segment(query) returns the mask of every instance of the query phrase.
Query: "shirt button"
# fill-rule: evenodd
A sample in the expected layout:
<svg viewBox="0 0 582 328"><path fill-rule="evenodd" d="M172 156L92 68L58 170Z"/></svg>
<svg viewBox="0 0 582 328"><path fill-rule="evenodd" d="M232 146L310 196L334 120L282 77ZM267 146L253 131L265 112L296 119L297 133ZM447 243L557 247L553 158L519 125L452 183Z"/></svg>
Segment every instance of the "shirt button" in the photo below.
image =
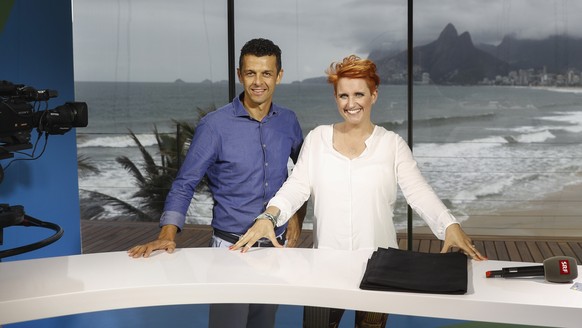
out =
<svg viewBox="0 0 582 328"><path fill-rule="evenodd" d="M266 186L268 187L268 182L266 182L265 185Z"/></svg>
<svg viewBox="0 0 582 328"><path fill-rule="evenodd" d="M270 164L267 162L266 161L265 166L268 166Z"/></svg>
<svg viewBox="0 0 582 328"><path fill-rule="evenodd" d="M266 144L263 144L262 147L265 148L266 148Z"/></svg>

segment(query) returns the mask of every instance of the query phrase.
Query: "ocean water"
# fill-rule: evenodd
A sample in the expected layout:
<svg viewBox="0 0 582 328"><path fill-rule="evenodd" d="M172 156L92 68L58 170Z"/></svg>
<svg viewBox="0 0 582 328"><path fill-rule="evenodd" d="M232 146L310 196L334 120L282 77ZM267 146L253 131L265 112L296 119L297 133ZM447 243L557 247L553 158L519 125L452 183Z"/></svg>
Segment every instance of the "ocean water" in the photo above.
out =
<svg viewBox="0 0 582 328"><path fill-rule="evenodd" d="M482 215L507 207L523 206L528 201L539 199L550 193L558 191L568 184L582 183L582 89L570 89L478 86L425 86L415 86L413 93L413 151L422 172L439 196L461 221L469 215ZM152 154L156 154L156 142L153 134L154 126L161 132L174 133L175 127L174 120L193 120L197 114L197 108L219 107L229 102L227 84L195 83L76 82L76 100L87 102L89 110L89 127L77 129L79 154L87 155L100 170L101 174L83 176L79 178L80 189L99 191L139 206L139 201L131 198L136 189L131 176L114 160L124 154L139 164L141 156L127 132L131 129ZM331 86L324 84L296 84L280 84L275 93L275 102L295 110L305 134L317 125L337 122L341 119L333 101ZM381 86L378 100L373 110L372 121L407 138L407 99L405 86ZM189 213L188 223L209 223L212 199L202 193L197 198ZM398 229L406 227L406 204L401 196L394 216ZM108 208L101 218L113 217L117 214L114 208ZM306 226L310 226L311 216L307 215ZM415 224L422 225L421 219L415 218Z"/></svg>

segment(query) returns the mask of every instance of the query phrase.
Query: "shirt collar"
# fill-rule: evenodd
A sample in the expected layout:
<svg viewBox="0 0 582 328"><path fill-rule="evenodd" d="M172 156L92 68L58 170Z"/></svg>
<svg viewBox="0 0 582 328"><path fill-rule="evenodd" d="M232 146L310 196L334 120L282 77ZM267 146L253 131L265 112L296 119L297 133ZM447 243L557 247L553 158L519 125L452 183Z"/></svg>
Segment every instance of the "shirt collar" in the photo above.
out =
<svg viewBox="0 0 582 328"><path fill-rule="evenodd" d="M244 92L243 92L233 100L234 114L235 116L242 117L250 117L249 113L247 111L244 107L242 100L244 96ZM273 103L271 103L271 107L267 116L268 117L275 115L277 115L278 111L278 106L277 106Z"/></svg>

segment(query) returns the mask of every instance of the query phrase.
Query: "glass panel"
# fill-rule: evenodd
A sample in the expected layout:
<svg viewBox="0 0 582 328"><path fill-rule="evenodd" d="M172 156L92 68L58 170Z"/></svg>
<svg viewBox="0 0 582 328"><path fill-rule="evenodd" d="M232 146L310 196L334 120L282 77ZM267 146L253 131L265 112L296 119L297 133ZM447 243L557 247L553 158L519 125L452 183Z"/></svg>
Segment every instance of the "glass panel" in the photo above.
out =
<svg viewBox="0 0 582 328"><path fill-rule="evenodd" d="M455 0L432 1L416 0L414 9L415 77L414 102L414 153L424 174L440 196L471 233L498 234L568 235L577 233L580 175L580 71L582 66L576 15L580 4L569 1L495 1L484 4ZM154 125L160 132L175 133L175 120L194 120L198 109L222 105L229 101L227 88L226 3L202 1L152 3L75 0L74 7L76 98L89 104L90 117L89 126L79 131L79 153L87 156L102 172L98 175L85 175L80 178L80 189L98 191L119 198L137 207L142 205L131 197L136 189L132 177L115 159L126 154L137 163L144 160L127 131L132 129L158 162L157 142L153 136ZM251 37L265 37L274 40L283 50L284 79L275 96L275 101L296 111L305 133L318 125L338 121L331 87L321 80L330 63L351 54L372 58L379 65L382 81L379 100L374 109L373 120L406 138L406 1L280 1L254 0L235 3L235 30L236 52ZM405 200L400 199L396 215L397 226L404 229L406 217ZM106 207L106 216L116 215L116 208Z"/></svg>
<svg viewBox="0 0 582 328"><path fill-rule="evenodd" d="M582 135L580 110L582 106L580 79L582 51L578 25L579 3L570 1L489 1L485 3L450 0L439 1L419 0L414 2L415 79L414 98L414 152L423 172L442 199L446 201L458 218L464 220L465 230L472 234L497 234L554 236L580 235L579 211L582 193L582 168L580 164Z"/></svg>
<svg viewBox="0 0 582 328"><path fill-rule="evenodd" d="M160 215L152 211L152 207L160 208L163 198L134 197L137 191L150 195L159 192L154 180L163 176L166 171L160 170L152 176L145 170L144 157L136 143L129 135L129 130L134 133L158 166L172 166L162 159L154 131L176 137L176 119L195 123L199 109L207 109L228 102L227 67L226 2L197 0L187 1L87 1L75 0L74 5L74 42L76 99L89 103L89 127L78 130L78 148L80 156L89 158L86 162L99 170L98 174L82 171L79 181L82 200L82 218L87 219L112 219L118 217L133 220L136 208L150 215L147 219L158 221ZM104 196L90 192L98 192L118 199L135 208L129 211L127 206L115 206ZM126 155L137 170L130 173L118 160ZM203 220L209 221L210 213L199 213ZM144 175L145 182L138 182L138 171Z"/></svg>
<svg viewBox="0 0 582 328"><path fill-rule="evenodd" d="M282 49L283 80L275 92L274 101L295 111L298 117L305 135L312 129L321 124L330 124L341 121L333 96L333 87L325 82L325 71L332 62L341 61L344 57L354 54L364 58L379 60L403 50L406 45L407 25L407 1L356 1L348 0L336 1L291 1L250 0L242 2L235 2L235 37L237 50L249 39L260 37L271 39ZM373 109L372 119L374 123L384 126L390 130L396 130L406 138L406 120L407 101L405 76L400 75L399 84L387 84L382 76L379 98ZM312 210L310 207L305 222L305 228L312 229ZM405 207L404 214L397 217L397 226L406 227Z"/></svg>

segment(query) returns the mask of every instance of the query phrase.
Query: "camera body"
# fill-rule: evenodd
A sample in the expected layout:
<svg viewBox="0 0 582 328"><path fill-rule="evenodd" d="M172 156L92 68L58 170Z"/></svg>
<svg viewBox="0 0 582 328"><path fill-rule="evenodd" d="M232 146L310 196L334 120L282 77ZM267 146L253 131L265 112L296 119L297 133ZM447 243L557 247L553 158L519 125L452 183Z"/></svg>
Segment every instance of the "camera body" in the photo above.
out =
<svg viewBox="0 0 582 328"><path fill-rule="evenodd" d="M59 96L55 90L37 90L32 87L0 80L0 160L13 157L13 152L32 148L31 139L31 132L35 127L39 133L39 140L41 134L50 135L63 135L74 127L87 127L88 121L87 103L82 102L68 102L53 109L38 110L40 102L46 103L48 108L48 99ZM26 246L0 251L0 260L5 257L12 256L40 248L50 244L60 239L64 230L56 224L39 220L25 214L22 205L10 206L6 204L0 204L0 246L3 242L3 229L14 225L33 226L54 230L55 234L43 240ZM4 176L4 167L0 165L0 184Z"/></svg>
<svg viewBox="0 0 582 328"><path fill-rule="evenodd" d="M56 90L37 90L32 87L0 80L0 159L13 157L12 152L32 148L30 141L32 128L36 128L38 131L52 135L63 135L74 127L86 127L88 123L88 117L87 104L83 102L68 102L53 109L41 110L35 110L35 105L39 102L44 102L59 95Z"/></svg>
<svg viewBox="0 0 582 328"><path fill-rule="evenodd" d="M5 152L16 151L31 148L30 139L31 131L34 126L32 121L33 113L33 108L29 103L18 100L8 100L0 102L0 143ZM1 157L2 152L0 152Z"/></svg>

